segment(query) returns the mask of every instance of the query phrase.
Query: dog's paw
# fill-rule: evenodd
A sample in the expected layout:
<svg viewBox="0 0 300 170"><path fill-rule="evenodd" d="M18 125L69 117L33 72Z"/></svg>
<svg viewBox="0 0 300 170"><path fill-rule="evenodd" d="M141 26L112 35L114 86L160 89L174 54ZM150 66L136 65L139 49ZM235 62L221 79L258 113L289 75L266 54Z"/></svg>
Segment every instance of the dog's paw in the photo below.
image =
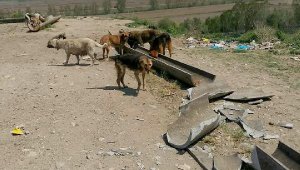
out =
<svg viewBox="0 0 300 170"><path fill-rule="evenodd" d="M128 88L128 86L126 85L124 86L122 87L124 88Z"/></svg>
<svg viewBox="0 0 300 170"><path fill-rule="evenodd" d="M64 62L63 65L67 65L69 63Z"/></svg>
<svg viewBox="0 0 300 170"><path fill-rule="evenodd" d="M148 91L148 89L146 88L144 88L143 91Z"/></svg>
<svg viewBox="0 0 300 170"><path fill-rule="evenodd" d="M75 65L79 65L79 62L75 64Z"/></svg>

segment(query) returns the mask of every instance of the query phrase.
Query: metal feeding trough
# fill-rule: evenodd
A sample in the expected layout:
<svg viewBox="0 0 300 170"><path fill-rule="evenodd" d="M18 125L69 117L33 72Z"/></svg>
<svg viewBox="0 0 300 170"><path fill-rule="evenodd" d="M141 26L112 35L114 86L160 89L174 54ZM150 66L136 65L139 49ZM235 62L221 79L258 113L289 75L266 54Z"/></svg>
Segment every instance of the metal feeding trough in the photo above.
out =
<svg viewBox="0 0 300 170"><path fill-rule="evenodd" d="M154 58L150 56L149 55L149 50L139 46L138 48L134 49L127 47L125 47L124 52L127 53L132 53L145 55L152 59L153 63L153 68L159 70L167 72L170 75L184 83L190 85L191 87L195 87L201 85L212 83L215 79L215 75L195 67L186 64L163 55L159 54L158 58Z"/></svg>

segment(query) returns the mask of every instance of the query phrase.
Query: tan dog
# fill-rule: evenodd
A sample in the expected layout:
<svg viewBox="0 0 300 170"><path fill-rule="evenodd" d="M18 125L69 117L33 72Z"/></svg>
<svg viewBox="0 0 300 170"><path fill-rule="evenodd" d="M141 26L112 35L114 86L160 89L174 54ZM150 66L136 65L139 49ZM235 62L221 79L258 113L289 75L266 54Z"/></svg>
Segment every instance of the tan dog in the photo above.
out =
<svg viewBox="0 0 300 170"><path fill-rule="evenodd" d="M122 55L123 53L123 48L125 44L126 43L129 36L129 33L121 30L120 31L118 35L112 35L109 31L109 34L108 35L104 35L100 40L100 44L104 44L104 43L108 44L108 46L103 48L103 60L105 57L105 51L106 53L107 51L106 56L109 57L110 48L111 46L115 48L118 52L118 53Z"/></svg>
<svg viewBox="0 0 300 170"><path fill-rule="evenodd" d="M138 86L137 91L141 90L140 89L141 83L140 77L139 79L139 74L142 73L143 86L143 90L147 90L145 88L145 74L149 72L153 64L152 63L151 59L143 55L131 54L124 54L126 55L117 56L115 63L115 65L117 72L117 83L120 89L121 87L120 83L122 83L123 87L124 88L128 87L124 84L124 78L126 71L126 67L134 71L134 74L138 83Z"/></svg>
<svg viewBox="0 0 300 170"><path fill-rule="evenodd" d="M149 30L139 31L133 31L129 32L128 44L129 44L131 48L135 48L139 45L144 46L145 43L149 43L151 46L154 40L160 33L158 30L148 29Z"/></svg>
<svg viewBox="0 0 300 170"><path fill-rule="evenodd" d="M97 55L95 52L95 47L98 47L103 48L107 47L107 44L101 45L93 40L88 38L68 39L60 39L56 37L61 37L58 35L48 41L48 45L46 46L49 48L56 48L57 50L62 49L64 49L67 55L66 60L63 64L66 65L68 64L69 59L71 55L75 55L77 59L77 66L79 63L79 57L82 56L89 55L92 60L92 64L93 66Z"/></svg>
<svg viewBox="0 0 300 170"><path fill-rule="evenodd" d="M165 55L165 50L167 46L169 53L170 57L172 57L172 41L170 35L167 33L163 33L161 34L157 37L154 40L150 48L150 54L151 56L156 58L158 57L158 53L160 53L164 55Z"/></svg>

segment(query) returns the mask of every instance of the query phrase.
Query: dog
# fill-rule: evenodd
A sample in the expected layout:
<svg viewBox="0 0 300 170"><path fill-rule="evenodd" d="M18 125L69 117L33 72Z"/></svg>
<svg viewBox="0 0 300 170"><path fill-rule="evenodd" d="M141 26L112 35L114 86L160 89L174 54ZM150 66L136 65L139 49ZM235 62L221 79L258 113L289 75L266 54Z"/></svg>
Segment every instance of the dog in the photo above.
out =
<svg viewBox="0 0 300 170"><path fill-rule="evenodd" d="M115 66L117 73L117 83L119 88L121 88L121 82L123 86L123 88L127 88L129 86L126 86L124 82L124 78L126 71L126 67L133 71L136 79L138 83L137 92L139 92L141 85L141 81L139 77L139 74L142 73L143 89L143 90L147 90L145 88L145 77L146 73L149 73L153 64L152 63L151 58L150 60L147 56L135 54L126 54L118 56L117 56L115 60Z"/></svg>
<svg viewBox="0 0 300 170"><path fill-rule="evenodd" d="M160 35L155 38L151 46L150 47L150 54L151 56L156 58L158 57L158 53L165 55L165 50L167 46L169 53L170 57L172 57L172 41L170 35L167 33L161 33Z"/></svg>
<svg viewBox="0 0 300 170"><path fill-rule="evenodd" d="M124 31L125 30L120 30L118 35L112 35L109 30L109 34L107 35L102 36L100 40L100 44L104 45L103 44L105 43L109 45L108 46L103 48L103 60L105 57L105 51L106 53L107 59L109 56L110 48L111 46L115 48L118 53L122 55L123 54L123 50L125 43L126 43L129 36L129 33Z"/></svg>
<svg viewBox="0 0 300 170"><path fill-rule="evenodd" d="M149 43L151 45L155 38L156 37L161 33L157 30L151 29L147 29L149 30L139 31L133 31L129 32L129 37L127 42L131 48L137 48L138 46L139 45L144 46L145 43Z"/></svg>
<svg viewBox="0 0 300 170"><path fill-rule="evenodd" d="M105 48L107 45L106 43L102 45L98 43L91 39L87 38L67 39L63 39L65 36L61 35L58 35L49 40L47 46L49 48L55 48L58 50L60 49L64 49L66 53L66 61L62 64L67 65L69 60L69 59L71 55L75 55L77 59L77 61L76 65L79 65L79 57L82 56L89 55L92 60L92 66L93 66L97 55L95 52L95 47ZM61 38L60 38L58 37L62 37L62 40Z"/></svg>

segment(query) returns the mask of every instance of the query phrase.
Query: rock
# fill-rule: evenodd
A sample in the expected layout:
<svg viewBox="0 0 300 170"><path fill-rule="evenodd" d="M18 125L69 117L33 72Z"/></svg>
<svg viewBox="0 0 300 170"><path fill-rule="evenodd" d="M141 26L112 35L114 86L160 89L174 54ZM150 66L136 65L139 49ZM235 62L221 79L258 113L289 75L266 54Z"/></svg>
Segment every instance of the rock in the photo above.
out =
<svg viewBox="0 0 300 170"><path fill-rule="evenodd" d="M189 165L185 164L183 165L177 165L177 168L180 170L190 170L191 168Z"/></svg>
<svg viewBox="0 0 300 170"><path fill-rule="evenodd" d="M154 158L155 160L156 165L161 165L160 158L162 157L159 156L157 156Z"/></svg>
<svg viewBox="0 0 300 170"><path fill-rule="evenodd" d="M141 170L145 169L145 167L141 162L137 162L138 168Z"/></svg>
<svg viewBox="0 0 300 170"><path fill-rule="evenodd" d="M105 153L108 155L111 156L115 155L115 152L110 151Z"/></svg>
<svg viewBox="0 0 300 170"><path fill-rule="evenodd" d="M64 169L62 168L66 165L65 164L64 162L56 162L56 168L59 169Z"/></svg>
<svg viewBox="0 0 300 170"><path fill-rule="evenodd" d="M27 156L28 157L36 157L38 154L36 152L32 151L31 150Z"/></svg>

